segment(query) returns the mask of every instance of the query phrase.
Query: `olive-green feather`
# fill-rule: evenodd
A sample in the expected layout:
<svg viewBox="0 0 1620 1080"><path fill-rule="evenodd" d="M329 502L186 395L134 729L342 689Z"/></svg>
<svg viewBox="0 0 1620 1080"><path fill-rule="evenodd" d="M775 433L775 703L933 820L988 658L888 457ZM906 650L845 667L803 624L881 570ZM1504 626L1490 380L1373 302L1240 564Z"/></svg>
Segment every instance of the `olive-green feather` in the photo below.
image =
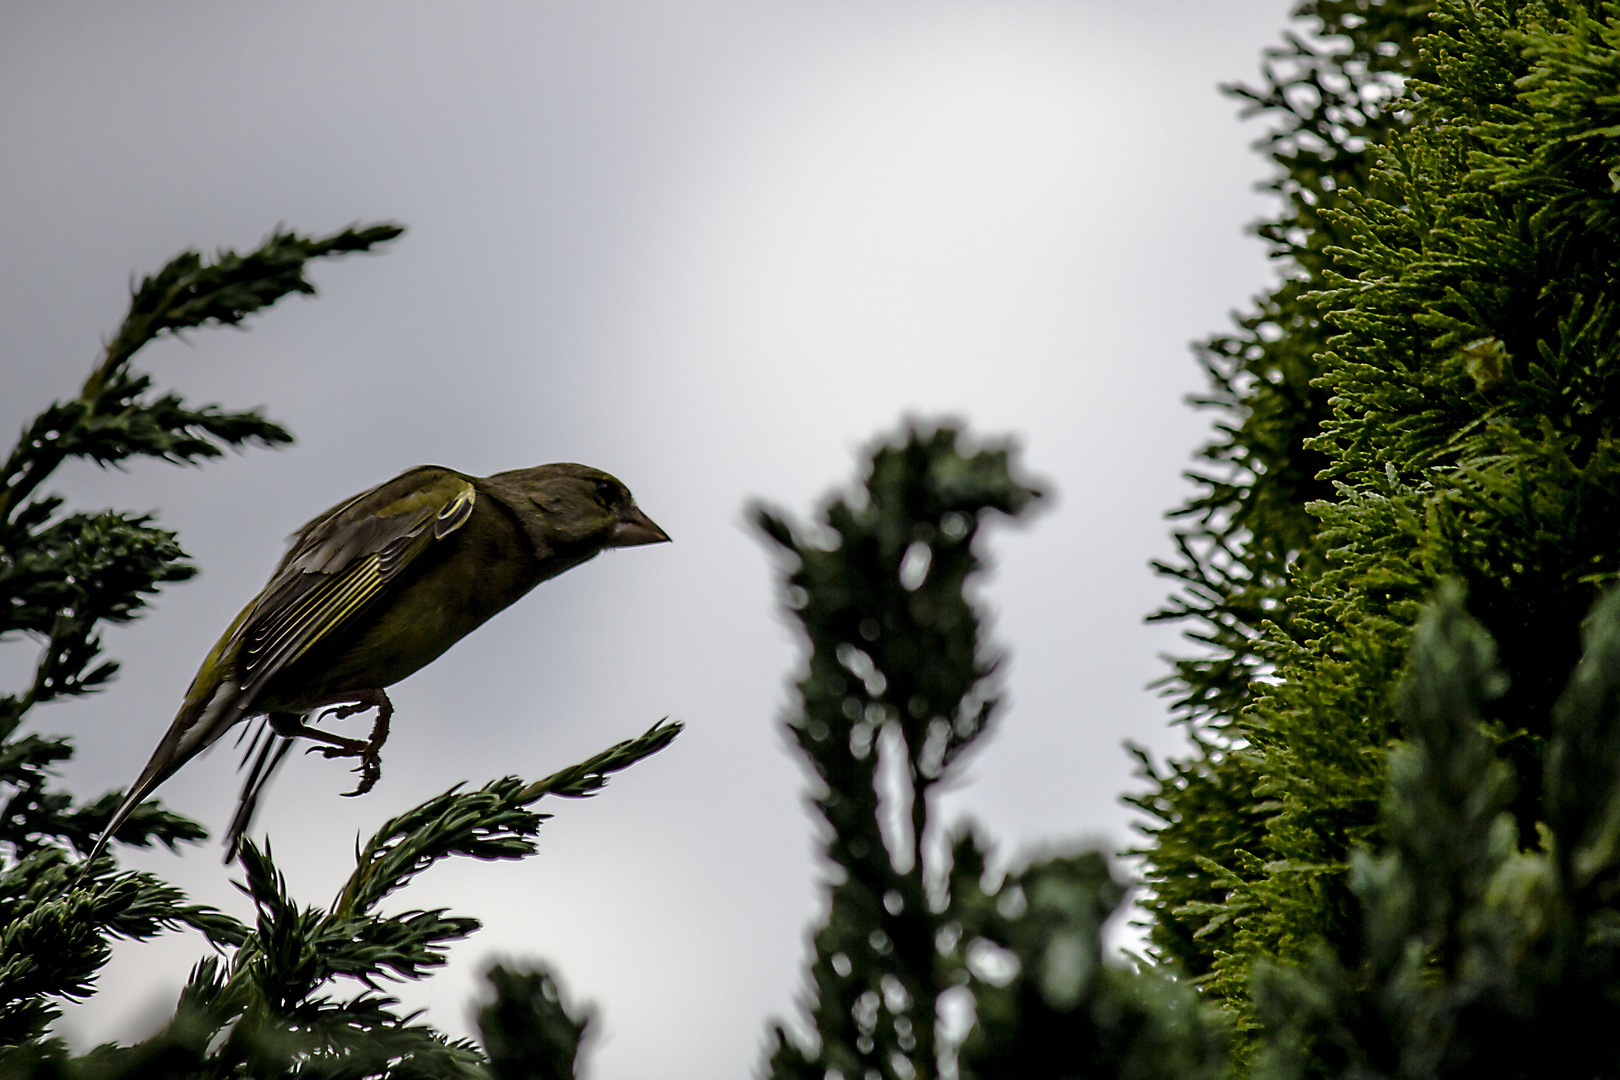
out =
<svg viewBox="0 0 1620 1080"><path fill-rule="evenodd" d="M267 685L284 669L303 658L323 642L339 637L363 615L369 605L436 541L444 539L470 519L477 493L470 478L447 468L425 466L411 470L320 515L300 529L266 587L242 612L205 662L187 696L186 706L204 710L228 678L237 682L236 712L219 731L258 705ZM217 738L218 732L199 733L202 748Z"/></svg>
<svg viewBox="0 0 1620 1080"><path fill-rule="evenodd" d="M146 794L234 725L257 714L276 717L282 735L346 742L296 722L322 706L345 701L387 702L382 690L421 668L536 585L610 548L661 542L669 537L637 508L624 484L600 470L565 462L475 478L437 465L417 467L325 511L300 529L263 590L243 609L203 661L170 728L96 846L96 852ZM239 817L242 826L280 753L260 756Z"/></svg>
<svg viewBox="0 0 1620 1080"><path fill-rule="evenodd" d="M427 466L413 469L318 516L300 529L266 587L244 608L211 651L191 683L178 715L105 831L109 836L151 790L241 719L268 710L261 705L264 687L282 670L352 623L429 545L452 534L469 520L477 496L470 478L449 469Z"/></svg>
<svg viewBox="0 0 1620 1080"><path fill-rule="evenodd" d="M302 658L321 642L339 633L425 551L468 523L476 502L476 490L468 478L445 470L435 470L443 475L419 478L427 481L373 510L371 503L388 497L398 480L371 493L379 499L366 498L343 506L304 531L240 632L238 667L244 679L243 692L254 697L279 671Z"/></svg>

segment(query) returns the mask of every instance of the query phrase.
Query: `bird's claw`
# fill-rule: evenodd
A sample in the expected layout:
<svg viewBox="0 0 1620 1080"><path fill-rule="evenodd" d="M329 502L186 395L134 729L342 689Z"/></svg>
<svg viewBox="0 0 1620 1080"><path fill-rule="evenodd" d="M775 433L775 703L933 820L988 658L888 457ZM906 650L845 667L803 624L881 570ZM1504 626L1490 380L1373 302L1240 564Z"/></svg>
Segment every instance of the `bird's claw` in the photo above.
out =
<svg viewBox="0 0 1620 1080"><path fill-rule="evenodd" d="M344 739L339 742L331 744L320 744L312 745L306 748L305 753L320 753L324 758L352 757L363 756L369 748L369 743L354 739Z"/></svg>
<svg viewBox="0 0 1620 1080"><path fill-rule="evenodd" d="M380 752L368 743L366 748L360 755L361 760L355 771L360 774L361 778L355 790L343 793L343 797L355 797L365 794L371 790L380 777Z"/></svg>
<svg viewBox="0 0 1620 1080"><path fill-rule="evenodd" d="M330 717L342 720L371 708L374 704L369 700L334 706L325 710L321 715L321 720Z"/></svg>
<svg viewBox="0 0 1620 1080"><path fill-rule="evenodd" d="M374 707L378 711L368 740L347 739L322 733L318 735L329 745L311 746L307 752L319 751L325 758L354 757L360 760L355 770L361 776L356 789L342 794L349 798L369 792L380 778L381 772L380 750L388 738L392 707L384 691L368 691L357 700L329 708L322 714L322 718L329 716L342 720Z"/></svg>

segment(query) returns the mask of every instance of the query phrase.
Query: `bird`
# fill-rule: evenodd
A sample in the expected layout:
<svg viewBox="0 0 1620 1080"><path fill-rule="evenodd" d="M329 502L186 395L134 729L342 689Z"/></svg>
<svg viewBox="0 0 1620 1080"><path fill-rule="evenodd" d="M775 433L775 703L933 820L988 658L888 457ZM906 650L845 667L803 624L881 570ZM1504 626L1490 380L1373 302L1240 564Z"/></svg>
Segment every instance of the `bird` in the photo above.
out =
<svg viewBox="0 0 1620 1080"><path fill-rule="evenodd" d="M575 463L555 463L476 477L441 466L421 465L340 503L298 529L266 586L242 610L203 661L171 725L97 840L84 864L91 865L117 830L156 787L239 723L264 717L242 761L248 772L225 840L227 864L235 857L267 783L298 737L326 756L359 758L356 796L370 790L380 776L380 753L394 711L385 689L430 663L462 638L542 583L609 549L668 542L669 536L638 508L626 485L606 472ZM322 709L340 719L375 708L373 730L367 740L340 737L312 726L311 715Z"/></svg>

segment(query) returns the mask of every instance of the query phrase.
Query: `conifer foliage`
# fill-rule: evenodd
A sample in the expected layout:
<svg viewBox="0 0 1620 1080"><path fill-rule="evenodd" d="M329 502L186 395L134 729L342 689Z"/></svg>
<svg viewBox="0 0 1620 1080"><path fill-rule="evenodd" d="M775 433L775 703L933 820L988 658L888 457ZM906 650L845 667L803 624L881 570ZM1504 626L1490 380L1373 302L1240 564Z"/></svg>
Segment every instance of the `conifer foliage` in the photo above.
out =
<svg viewBox="0 0 1620 1080"><path fill-rule="evenodd" d="M1203 709L1204 753L1151 774L1155 788L1138 801L1158 818L1148 856L1160 956L1180 958L1236 1015L1254 1053L1266 1027L1284 1026L1298 1042L1296 1064L1310 1074L1448 1075L1469 1059L1514 1073L1516 1058L1486 1050L1514 1016L1557 1025L1556 994L1607 993L1580 966L1489 951L1570 948L1606 965L1595 939L1557 938L1578 925L1601 937L1609 914L1569 921L1555 903L1541 929L1502 930L1500 903L1538 860L1572 859L1555 824L1565 800L1607 802L1614 777L1585 776L1580 794L1554 787L1568 683L1581 655L1581 621L1620 571L1620 470L1612 427L1620 409L1616 328L1616 78L1620 76L1620 13L1613 4L1445 0L1428 6L1376 3L1309 6L1326 33L1350 29L1348 58L1367 41L1407 78L1383 128L1344 129L1370 142L1361 176L1347 176L1313 220L1295 219L1302 248L1297 322L1272 328L1273 347L1310 356L1314 405L1301 399L1286 422L1299 452L1314 455L1316 489L1289 496L1290 515L1248 515L1223 559L1246 568L1283 553L1264 609L1209 658L1181 665L1184 702ZM1439 680L1438 653L1492 640L1495 666L1447 690L1452 726L1483 725L1438 739L1434 709L1392 691L1404 678ZM1273 391L1260 370L1232 396L1231 459L1256 454ZM1463 632L1460 614L1414 636L1421 610L1449 578L1459 581L1478 629ZM1330 1023L1312 1027L1278 989L1304 970ZM1266 481L1213 492L1213 521L1236 520ZM1458 793L1417 783L1418 761L1433 781L1463 768L1481 820L1466 819ZM1185 609L1209 619L1249 586L1242 570L1238 587L1219 582ZM1395 910L1432 892L1447 912ZM1490 961L1494 990L1469 965ZM1250 656L1246 671L1222 658Z"/></svg>
<svg viewBox="0 0 1620 1080"><path fill-rule="evenodd" d="M1331 495L1333 487L1319 475L1329 462L1312 441L1329 415L1328 395L1319 383L1322 350L1330 330L1312 296L1324 283L1332 252L1351 238L1337 212L1351 194L1375 189L1376 147L1410 117L1400 92L1420 61L1412 41L1427 25L1430 0L1307 0L1294 13L1311 29L1266 52L1262 85L1227 87L1269 129L1257 145L1278 167L1269 188L1278 198L1279 214L1257 228L1277 263L1280 283L1228 332L1196 347L1210 390L1194 403L1217 413L1216 436L1200 453L1206 467L1189 475L1199 492L1174 513L1179 560L1155 565L1180 589L1155 619L1187 622L1200 651L1178 660L1169 687L1194 740L1195 754L1159 767L1142 759L1152 790L1131 800L1157 820L1145 855L1154 949L1201 978L1236 947L1230 907L1209 916L1207 904L1225 905L1234 872L1208 863L1214 853L1263 851L1267 841L1266 800L1252 797L1263 768L1238 720L1257 688L1293 642L1308 635L1289 600L1297 576L1321 569L1327 553L1308 505Z"/></svg>
<svg viewBox="0 0 1620 1080"><path fill-rule="evenodd" d="M804 526L762 508L755 521L781 564L783 596L808 650L786 723L810 774L828 873L800 1024L773 1027L764 1070L774 1080L1266 1078L1620 1077L1620 490L1620 284L1620 5L1543 0L1316 0L1298 9L1316 28L1269 57L1265 87L1238 92L1268 117L1283 212L1262 229L1285 269L1280 287L1201 352L1222 418L1178 535L1177 594L1161 617L1191 620L1202 652L1178 662L1172 687L1195 744L1186 759L1145 766L1151 956L1134 965L1106 955L1101 931L1129 893L1103 853L1079 850L1009 864L973 824L939 822L933 800L999 720L996 653L970 597L990 522L1025 516L1040 498L1007 444L975 444L956 426L911 427L873 450L865 475ZM441 794L382 826L331 904L297 901L265 844L241 853L250 923L198 906L152 876L74 863L116 805L116 792L82 806L50 784L70 745L22 728L35 705L104 688L116 667L101 657L98 626L135 618L157 588L191 575L174 538L143 515L73 513L41 487L66 459L199 461L235 446L289 441L270 420L159 395L129 361L156 336L238 321L307 285L309 259L374 248L400 232L380 225L317 240L279 233L250 255L182 256L136 289L129 315L79 396L41 414L0 469L0 636L30 634L41 646L35 676L0 708L0 1075L51 1077L573 1077L589 1022L545 969L493 969L476 1044L449 1039L399 1009L386 984L430 974L477 921L440 910L396 910L395 893L443 858L517 859L534 851L543 796L584 797L679 733L669 722L534 784L512 777ZM145 938L182 925L202 930L216 951L195 967L172 1021L145 1043L74 1056L45 1033L58 1005L87 995L115 937ZM150 802L118 833L119 844L183 844L203 830Z"/></svg>
<svg viewBox="0 0 1620 1080"><path fill-rule="evenodd" d="M1419 622L1397 713L1407 738L1390 752L1382 815L1383 851L1357 849L1350 859L1349 887L1361 909L1361 938L1345 957L1320 944L1305 965L1258 964L1253 993L1268 1036L1257 1062L1259 1076L1528 1077L1546 1074L1548 1045L1557 1047L1560 1074L1599 1077L1620 1075L1620 935L1620 678L1620 589L1610 590L1586 621L1583 657L1555 707L1538 787L1545 797L1536 845L1522 849L1512 808L1519 777L1484 718L1509 688L1490 635L1463 611L1461 588L1452 582Z"/></svg>
<svg viewBox="0 0 1620 1080"><path fill-rule="evenodd" d="M148 514L65 512L62 498L38 492L58 466L74 457L109 465L141 456L189 464L221 455L224 447L288 444L288 432L256 413L190 407L174 394L157 394L130 362L141 347L161 336L209 326L233 325L291 293L314 293L303 271L310 260L372 249L400 235L399 226L379 225L316 239L278 232L248 255L183 253L135 288L128 315L76 399L54 404L28 425L0 474L0 639L26 634L40 643L30 685L0 701L0 953L0 1075L79 1078L277 1076L326 1077L493 1077L499 1080L571 1080L586 1021L565 1007L555 978L543 970L492 970L493 999L478 1016L485 1047L449 1039L405 1013L382 990L386 980L417 979L444 963L447 946L477 929L478 921L437 910L384 913L384 900L445 858L514 859L531 854L544 815L530 808L543 797L583 798L598 792L609 776L668 746L681 727L668 721L537 783L506 777L471 791L452 789L387 823L357 853L355 870L330 906L296 902L266 846L244 845L239 861L254 915L251 925L197 904L149 874L119 871L111 854L89 865L80 861L119 803L119 791L82 805L51 787L51 769L73 753L69 740L21 731L35 705L105 689L118 665L101 657L100 626L135 619L160 586L193 576L174 535L156 527ZM77 1059L45 1031L63 1002L87 997L116 937L142 939L188 925L202 932L217 951L194 967L171 1023L138 1046L104 1046ZM114 844L176 846L205 838L203 828L152 801L127 820Z"/></svg>
<svg viewBox="0 0 1620 1080"><path fill-rule="evenodd" d="M159 587L194 575L173 534L156 527L150 514L65 512L63 498L39 490L61 464L74 457L108 465L143 456L190 464L221 456L226 448L289 443L291 435L256 412L190 407L175 395L154 393L151 378L130 366L138 349L161 337L208 326L234 325L289 294L315 292L303 271L310 260L371 249L400 235L399 226L379 225L315 239L277 232L248 256L224 251L211 261L187 250L134 288L129 312L75 398L53 404L28 424L0 470L0 640L26 635L41 643L32 679L21 691L0 697L0 785L8 792L0 818L0 1044L38 1037L57 1009L52 1000L86 995L113 937L145 938L181 924L197 927L224 945L240 939L232 920L186 902L179 892L145 874L118 874L110 862L91 868L81 880L67 853L87 851L118 805L118 791L82 805L51 787L51 769L73 753L69 740L19 730L36 705L103 690L117 671L117 662L101 658L100 627L136 619ZM119 843L170 846L205 836L201 826L161 809L156 800L145 803L118 833Z"/></svg>
<svg viewBox="0 0 1620 1080"><path fill-rule="evenodd" d="M796 529L776 513L759 511L758 526L783 555L786 603L801 626L811 650L788 728L819 783L814 805L827 826L828 915L815 932L809 1007L814 1036L801 1043L776 1026L768 1074L776 1080L1037 1076L1194 1077L1217 1074L1223 1062L1224 1028L1189 989L1155 972L1139 973L1104 961L1100 930L1127 893L1100 852L1046 858L1009 874L988 867L989 844L969 825L945 835L930 817L930 792L961 773L965 756L996 718L995 654L980 637L978 617L964 590L981 565L976 542L985 522L1024 514L1040 495L1017 472L1007 446L966 449L959 430L909 430L897 443L878 447L856 495L831 499L815 529ZM978 1018L963 1037L941 1023L953 1011Z"/></svg>
<svg viewBox="0 0 1620 1080"><path fill-rule="evenodd" d="M478 1022L489 1053L421 1024L381 990L387 980L418 979L445 963L447 946L479 929L478 920L435 909L382 914L381 902L446 857L513 860L535 853L534 837L547 816L528 808L546 795L581 798L599 791L610 775L660 750L680 732L679 724L660 723L641 736L534 784L508 776L472 792L452 789L386 823L357 854L356 867L332 903L321 908L297 903L266 848L244 843L239 858L255 917L252 926L236 926L225 936L229 959L207 957L193 969L173 1020L153 1037L131 1048L104 1047L74 1064L80 1075L97 1078L148 1076L452 1077L572 1080L585 1020L568 1012L550 972L491 970L495 1000L482 1009Z"/></svg>

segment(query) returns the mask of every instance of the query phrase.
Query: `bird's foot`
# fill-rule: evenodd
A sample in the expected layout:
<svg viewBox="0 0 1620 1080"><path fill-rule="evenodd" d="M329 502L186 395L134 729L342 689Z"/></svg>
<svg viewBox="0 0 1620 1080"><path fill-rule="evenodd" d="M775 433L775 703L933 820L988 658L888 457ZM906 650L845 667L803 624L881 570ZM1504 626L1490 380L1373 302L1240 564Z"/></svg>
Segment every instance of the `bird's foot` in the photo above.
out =
<svg viewBox="0 0 1620 1080"><path fill-rule="evenodd" d="M306 753L318 753L325 758L362 757L369 748L369 742L357 739L347 739L328 735L323 743L306 748Z"/></svg>
<svg viewBox="0 0 1620 1080"><path fill-rule="evenodd" d="M356 757L360 760L355 770L361 776L355 790L344 793L345 797L359 796L369 792L380 778L381 772L380 750L388 738L393 707L385 692L378 689L364 692L327 711L322 717L329 715L341 720L373 708L377 710L371 733L366 741L327 736L332 745L323 747L311 747L327 757Z"/></svg>
<svg viewBox="0 0 1620 1080"><path fill-rule="evenodd" d="M380 760L380 747L383 740L377 739L374 731L373 738L365 743L359 756L360 760L355 771L360 774L360 779L354 791L342 793L346 797L353 797L365 794L371 790L381 775ZM385 729L383 739L387 738Z"/></svg>
<svg viewBox="0 0 1620 1080"><path fill-rule="evenodd" d="M359 758L359 763L354 770L362 776L355 790L342 793L346 798L368 793L380 777L380 752L381 741L375 738L364 740L328 736L324 744L307 747L306 753L317 753L326 758Z"/></svg>

